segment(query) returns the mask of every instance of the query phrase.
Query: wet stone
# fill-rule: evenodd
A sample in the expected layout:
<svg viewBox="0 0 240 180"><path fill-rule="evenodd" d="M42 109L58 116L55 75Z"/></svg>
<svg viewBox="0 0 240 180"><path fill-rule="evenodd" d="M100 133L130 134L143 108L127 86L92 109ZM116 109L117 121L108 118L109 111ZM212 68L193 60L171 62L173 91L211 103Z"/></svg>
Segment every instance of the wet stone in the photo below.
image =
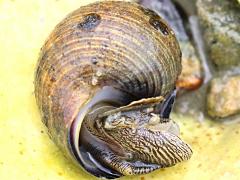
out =
<svg viewBox="0 0 240 180"><path fill-rule="evenodd" d="M236 76L227 77L223 78L214 78L211 82L208 95L207 98L207 110L208 114L212 117L224 118L229 116L234 115L240 112L240 83L240 75L236 75Z"/></svg>
<svg viewBox="0 0 240 180"><path fill-rule="evenodd" d="M229 1L213 0L198 0L197 3L199 17L201 24L203 32L204 39L206 44L206 48L208 51L209 58L217 68L221 69L225 69L236 66L236 65L240 66L240 58L239 60L240 54L240 5L237 1L233 0Z"/></svg>
<svg viewBox="0 0 240 180"><path fill-rule="evenodd" d="M182 71L177 81L177 87L182 88L188 90L192 90L196 89L200 87L203 81L203 71L202 66L199 59L196 55L195 50L191 43L188 41L179 41L182 52Z"/></svg>

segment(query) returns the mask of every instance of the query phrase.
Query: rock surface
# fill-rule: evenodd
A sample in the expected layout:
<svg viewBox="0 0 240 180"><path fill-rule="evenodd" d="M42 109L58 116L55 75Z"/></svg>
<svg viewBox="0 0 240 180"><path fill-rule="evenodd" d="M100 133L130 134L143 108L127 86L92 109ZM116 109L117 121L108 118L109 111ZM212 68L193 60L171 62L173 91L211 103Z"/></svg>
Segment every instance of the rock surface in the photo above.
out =
<svg viewBox="0 0 240 180"><path fill-rule="evenodd" d="M209 91L207 98L207 104L208 114L213 117L218 117L223 118L234 114L240 112L240 75L236 76L235 76L223 78L216 78L212 79L210 86Z"/></svg>
<svg viewBox="0 0 240 180"><path fill-rule="evenodd" d="M182 88L188 90L193 90L199 88L203 81L203 70L199 59L196 55L195 50L191 43L188 41L179 41L182 52L182 71L176 83L177 87Z"/></svg>
<svg viewBox="0 0 240 180"><path fill-rule="evenodd" d="M198 0L197 3L198 12L202 27L204 39L206 43L206 47L208 51L209 58L217 68L222 69L226 69L233 66L240 65L240 11L240 5L237 1L233 0Z"/></svg>
<svg viewBox="0 0 240 180"><path fill-rule="evenodd" d="M197 0L197 9L202 28L203 35L208 55L209 60L212 64L215 78L211 79L210 86L207 96L206 107L207 112L211 117L218 118L226 118L230 116L234 115L240 112L240 103L239 105L240 97L240 36L240 5L237 1L233 0L224 1L220 0Z"/></svg>

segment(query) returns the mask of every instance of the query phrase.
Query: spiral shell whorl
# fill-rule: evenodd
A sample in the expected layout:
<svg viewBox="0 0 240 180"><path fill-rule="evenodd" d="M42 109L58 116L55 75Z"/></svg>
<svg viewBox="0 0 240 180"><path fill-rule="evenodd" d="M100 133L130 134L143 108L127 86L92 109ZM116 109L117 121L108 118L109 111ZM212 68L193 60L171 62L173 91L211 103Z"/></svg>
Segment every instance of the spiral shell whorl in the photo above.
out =
<svg viewBox="0 0 240 180"><path fill-rule="evenodd" d="M136 4L123 2L101 2L82 7L72 13L59 24L56 27L42 48L35 79L35 91L37 102L45 123L49 130L50 134L56 143L64 150L68 149L69 144L64 140L68 135L72 123L75 119L80 109L96 92L96 91L104 86L111 86L133 95L139 99L146 97L165 95L173 89L178 75L180 74L181 68L180 50L174 34L161 18L158 17L152 12L145 9ZM163 33L161 25L164 25L165 30Z"/></svg>

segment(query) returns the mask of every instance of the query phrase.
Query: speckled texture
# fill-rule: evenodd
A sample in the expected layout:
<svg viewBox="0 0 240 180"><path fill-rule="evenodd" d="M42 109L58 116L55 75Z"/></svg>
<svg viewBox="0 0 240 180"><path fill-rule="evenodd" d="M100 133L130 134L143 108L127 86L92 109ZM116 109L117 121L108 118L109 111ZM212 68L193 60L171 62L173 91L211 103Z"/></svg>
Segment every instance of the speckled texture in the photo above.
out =
<svg viewBox="0 0 240 180"><path fill-rule="evenodd" d="M233 115L240 112L240 103L239 105L240 99L240 90L239 92L240 86L240 75L235 76L220 78L215 78L211 80L209 91L207 98L207 102L208 114L212 116L213 117L219 117L221 118Z"/></svg>
<svg viewBox="0 0 240 180"><path fill-rule="evenodd" d="M197 8L200 21L202 26L203 38L204 38L209 61L209 65L212 65L213 80L211 82L211 86L206 99L208 99L206 105L208 114L213 117L217 118L221 118L230 119L235 117L239 118L239 113L238 86L239 86L236 80L232 81L233 78L228 79L227 76L236 76L238 80L240 65L240 5L235 1L207 0L206 0L197 0ZM233 117L230 115L236 115Z"/></svg>
<svg viewBox="0 0 240 180"><path fill-rule="evenodd" d="M35 66L40 48L54 26L67 14L81 5L94 1L76 0L67 0L55 1L51 0L31 1L16 0L14 1L6 0L0 2L0 23L1 21L0 38L1 42L0 49L0 77L1 81L0 86L0 125L1 133L0 142L1 146L0 151L0 179L4 179L13 180L17 179L32 180L90 180L96 179L77 168L64 158L63 155L47 136L46 130L41 121L36 105L33 93L33 77ZM119 180L162 180L169 179L173 180L183 179L185 180L196 179L219 179L236 180L240 178L240 158L239 143L240 125L239 123L227 125L217 123L206 120L201 124L192 119L176 116L172 117L180 124L183 139L192 146L194 153L191 160L168 169L160 170L144 176L124 177Z"/></svg>
<svg viewBox="0 0 240 180"><path fill-rule="evenodd" d="M206 45L208 49L209 58L217 68L221 69L225 69L231 67L235 67L236 65L240 66L239 55L240 57L240 5L236 2L232 1L210 0L198 0L197 3L199 17L203 28L203 34ZM227 53L231 56L226 56Z"/></svg>

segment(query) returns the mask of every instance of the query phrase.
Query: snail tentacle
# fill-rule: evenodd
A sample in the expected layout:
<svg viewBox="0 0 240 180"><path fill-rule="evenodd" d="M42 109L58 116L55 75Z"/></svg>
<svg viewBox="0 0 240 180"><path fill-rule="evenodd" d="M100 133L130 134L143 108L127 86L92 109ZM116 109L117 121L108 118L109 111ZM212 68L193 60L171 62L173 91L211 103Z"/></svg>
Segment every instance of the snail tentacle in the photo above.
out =
<svg viewBox="0 0 240 180"><path fill-rule="evenodd" d="M162 105L161 104L160 111L160 116L164 118L169 118L170 116L170 114L172 110L173 106L176 96L177 91L175 88L166 99Z"/></svg>

